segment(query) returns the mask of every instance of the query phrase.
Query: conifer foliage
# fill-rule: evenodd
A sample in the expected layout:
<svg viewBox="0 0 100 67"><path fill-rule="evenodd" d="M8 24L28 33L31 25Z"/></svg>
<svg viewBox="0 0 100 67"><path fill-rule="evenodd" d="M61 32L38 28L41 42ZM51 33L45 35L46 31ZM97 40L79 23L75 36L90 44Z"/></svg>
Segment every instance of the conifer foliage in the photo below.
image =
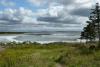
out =
<svg viewBox="0 0 100 67"><path fill-rule="evenodd" d="M89 42L94 41L96 40L94 39L98 39L99 43L100 46L100 8L99 3L96 3L96 5L94 9L91 9L90 18L89 16L89 21L86 22L88 23L86 27L84 27L83 31L81 33L81 39L86 39L86 41L91 41Z"/></svg>

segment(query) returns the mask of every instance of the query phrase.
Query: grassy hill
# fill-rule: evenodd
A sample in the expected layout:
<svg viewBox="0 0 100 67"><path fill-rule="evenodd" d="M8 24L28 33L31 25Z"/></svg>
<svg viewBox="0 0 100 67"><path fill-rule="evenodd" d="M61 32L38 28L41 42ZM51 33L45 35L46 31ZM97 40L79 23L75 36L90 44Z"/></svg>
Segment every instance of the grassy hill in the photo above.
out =
<svg viewBox="0 0 100 67"><path fill-rule="evenodd" d="M3 48L6 48L2 51L0 51L0 67L100 67L100 50L92 49L94 50L89 49L89 48L84 46L84 45L79 44L63 43L51 43L47 44L31 43L17 43L11 42L13 43L9 43L5 44L1 43L2 46L3 44Z"/></svg>

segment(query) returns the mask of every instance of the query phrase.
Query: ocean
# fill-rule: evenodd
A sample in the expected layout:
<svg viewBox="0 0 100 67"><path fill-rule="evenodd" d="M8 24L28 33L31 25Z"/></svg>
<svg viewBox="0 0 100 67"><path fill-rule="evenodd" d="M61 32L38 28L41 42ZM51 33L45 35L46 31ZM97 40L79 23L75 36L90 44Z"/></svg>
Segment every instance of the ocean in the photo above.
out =
<svg viewBox="0 0 100 67"><path fill-rule="evenodd" d="M50 32L44 31L40 32L33 32L21 34L4 34L0 35L0 42L7 42L12 41L21 42L25 41L38 42L44 43L53 42L77 42L80 40L78 39L80 36L80 32L78 31L52 31Z"/></svg>

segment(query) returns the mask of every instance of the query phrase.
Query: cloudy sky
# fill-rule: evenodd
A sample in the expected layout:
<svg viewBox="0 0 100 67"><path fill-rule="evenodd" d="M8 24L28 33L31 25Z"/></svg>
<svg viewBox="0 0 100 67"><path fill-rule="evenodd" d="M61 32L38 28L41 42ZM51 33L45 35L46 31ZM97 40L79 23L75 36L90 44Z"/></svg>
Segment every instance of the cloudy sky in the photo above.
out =
<svg viewBox="0 0 100 67"><path fill-rule="evenodd" d="M47 31L45 30L50 31L81 31L84 26L87 24L84 22L88 20L89 13L92 6L97 1L99 2L99 0L4 0L0 0L0 31L35 31L33 30L38 31Z"/></svg>

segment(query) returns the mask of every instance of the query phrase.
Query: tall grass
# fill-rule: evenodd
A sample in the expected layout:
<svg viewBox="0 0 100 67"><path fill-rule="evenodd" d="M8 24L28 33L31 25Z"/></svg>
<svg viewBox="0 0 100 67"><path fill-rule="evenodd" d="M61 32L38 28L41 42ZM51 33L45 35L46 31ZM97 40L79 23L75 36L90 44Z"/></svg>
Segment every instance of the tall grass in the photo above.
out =
<svg viewBox="0 0 100 67"><path fill-rule="evenodd" d="M62 42L56 43L42 44L38 43L34 42L36 43L27 42L19 43L14 42L11 42L7 43L1 43L0 45L4 47L2 48L5 48L5 50L1 51L0 54L0 67L60 67L58 66L67 67L99 67L100 65L100 50L96 51L98 50L91 50L85 46L82 45L78 43L60 43Z"/></svg>

